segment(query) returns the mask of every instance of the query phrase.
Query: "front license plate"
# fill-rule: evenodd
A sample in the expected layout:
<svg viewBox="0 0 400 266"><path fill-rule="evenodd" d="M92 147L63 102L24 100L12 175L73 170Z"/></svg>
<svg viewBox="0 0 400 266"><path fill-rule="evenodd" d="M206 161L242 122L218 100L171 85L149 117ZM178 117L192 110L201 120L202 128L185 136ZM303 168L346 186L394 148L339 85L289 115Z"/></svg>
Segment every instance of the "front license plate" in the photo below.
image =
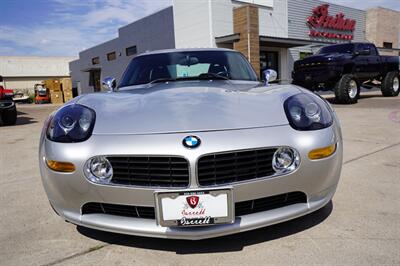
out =
<svg viewBox="0 0 400 266"><path fill-rule="evenodd" d="M201 226L225 223L233 223L234 219L233 208L232 189L219 189L217 190L194 190L174 192L156 192L157 212L157 220L160 225L165 227L180 226Z"/></svg>

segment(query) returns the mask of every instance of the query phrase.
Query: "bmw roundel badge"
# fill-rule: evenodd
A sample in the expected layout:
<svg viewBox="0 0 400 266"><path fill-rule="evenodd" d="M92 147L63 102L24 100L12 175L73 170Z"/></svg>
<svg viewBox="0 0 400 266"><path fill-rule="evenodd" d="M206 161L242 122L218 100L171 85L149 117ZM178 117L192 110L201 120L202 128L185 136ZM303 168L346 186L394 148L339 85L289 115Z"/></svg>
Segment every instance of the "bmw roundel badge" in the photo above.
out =
<svg viewBox="0 0 400 266"><path fill-rule="evenodd" d="M184 138L182 142L185 147L188 148L196 148L200 145L201 141L198 137L194 136L188 136Z"/></svg>

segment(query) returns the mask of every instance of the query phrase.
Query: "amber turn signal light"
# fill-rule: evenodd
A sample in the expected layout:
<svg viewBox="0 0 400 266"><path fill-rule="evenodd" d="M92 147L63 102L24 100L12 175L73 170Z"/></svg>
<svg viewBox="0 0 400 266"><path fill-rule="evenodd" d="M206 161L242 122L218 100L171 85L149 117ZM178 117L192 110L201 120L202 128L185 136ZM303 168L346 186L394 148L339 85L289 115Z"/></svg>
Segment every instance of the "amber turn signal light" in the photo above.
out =
<svg viewBox="0 0 400 266"><path fill-rule="evenodd" d="M334 153L336 149L336 144L332 144L332 145L326 147L315 149L309 152L308 157L312 160L320 159L328 157Z"/></svg>
<svg viewBox="0 0 400 266"><path fill-rule="evenodd" d="M62 172L73 172L75 171L75 167L74 164L67 162L61 162L50 160L46 160L47 166L51 169L55 171Z"/></svg>

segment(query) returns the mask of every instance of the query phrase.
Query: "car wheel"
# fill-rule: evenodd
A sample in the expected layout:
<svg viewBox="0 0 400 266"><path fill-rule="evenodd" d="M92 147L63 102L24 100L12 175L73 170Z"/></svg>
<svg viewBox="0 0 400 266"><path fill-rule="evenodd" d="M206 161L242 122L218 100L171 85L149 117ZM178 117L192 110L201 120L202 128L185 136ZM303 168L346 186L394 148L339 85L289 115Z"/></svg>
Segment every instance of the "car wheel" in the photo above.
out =
<svg viewBox="0 0 400 266"><path fill-rule="evenodd" d="M356 79L350 74L344 74L341 79L336 83L334 93L335 91L335 97L337 102L339 103L348 104L352 104L357 103L359 97L360 91L360 87L358 84Z"/></svg>
<svg viewBox="0 0 400 266"><path fill-rule="evenodd" d="M3 110L1 114L1 119L4 125L8 126L13 125L15 125L17 120L17 111L15 106L12 108Z"/></svg>
<svg viewBox="0 0 400 266"><path fill-rule="evenodd" d="M386 97L391 97L399 95L400 90L400 86L399 73L395 71L391 71L393 72L388 72L383 80L381 87L382 95Z"/></svg>

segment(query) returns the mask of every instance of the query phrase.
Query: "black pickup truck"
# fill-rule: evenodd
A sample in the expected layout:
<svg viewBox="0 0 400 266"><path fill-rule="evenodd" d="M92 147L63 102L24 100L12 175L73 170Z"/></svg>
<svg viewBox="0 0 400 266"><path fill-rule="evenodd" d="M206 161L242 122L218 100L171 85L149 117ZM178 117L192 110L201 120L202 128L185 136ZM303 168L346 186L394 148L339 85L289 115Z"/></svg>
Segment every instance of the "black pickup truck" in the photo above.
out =
<svg viewBox="0 0 400 266"><path fill-rule="evenodd" d="M322 47L316 54L295 62L292 74L293 83L314 91L323 90L334 90L337 102L342 103L356 103L360 93L360 86L367 88L380 87L381 91L384 96L397 96L399 93L399 75L400 65L398 56L380 56L378 51L374 44L370 43L343 43Z"/></svg>

